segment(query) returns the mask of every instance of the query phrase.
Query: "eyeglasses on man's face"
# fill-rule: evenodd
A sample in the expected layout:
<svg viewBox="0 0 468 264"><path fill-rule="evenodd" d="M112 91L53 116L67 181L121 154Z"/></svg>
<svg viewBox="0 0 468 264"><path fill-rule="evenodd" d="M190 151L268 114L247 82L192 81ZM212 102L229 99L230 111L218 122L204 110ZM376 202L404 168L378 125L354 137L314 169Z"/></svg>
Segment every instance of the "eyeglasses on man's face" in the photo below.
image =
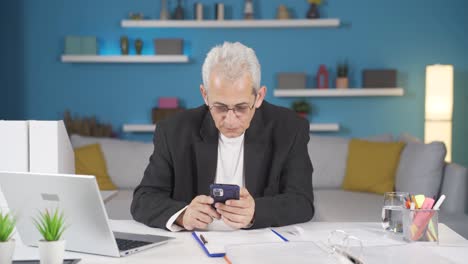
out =
<svg viewBox="0 0 468 264"><path fill-rule="evenodd" d="M255 107L256 96L254 102L251 106L249 104L245 103L238 104L231 107L221 103L215 103L208 108L215 114L223 117L227 115L230 110L232 110L235 115L239 118L245 116Z"/></svg>

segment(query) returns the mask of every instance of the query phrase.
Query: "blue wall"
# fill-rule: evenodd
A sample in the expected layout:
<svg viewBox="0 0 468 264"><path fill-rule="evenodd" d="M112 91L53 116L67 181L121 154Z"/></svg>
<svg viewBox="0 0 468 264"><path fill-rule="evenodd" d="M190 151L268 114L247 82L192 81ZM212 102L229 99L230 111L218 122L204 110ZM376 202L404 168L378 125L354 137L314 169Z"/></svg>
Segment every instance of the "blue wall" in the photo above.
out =
<svg viewBox="0 0 468 264"><path fill-rule="evenodd" d="M464 11L468 9L468 2L461 0L446 1L426 0L412 0L376 1L372 0L330 1L321 10L326 17L340 18L346 25L336 29L138 29L120 28L120 20L133 11L143 11L145 15L154 18L158 15L160 1L150 0L83 0L77 1L66 0L22 1L22 20L18 22L24 47L20 64L21 88L15 96L21 99L13 115L29 119L60 119L65 108L80 115L97 115L102 121L111 122L118 131L123 123L150 123L150 111L159 96L178 96L186 107L195 107L202 103L198 88L201 81L200 71L204 57L211 47L224 41L240 41L255 49L263 68L263 83L269 87L268 101L289 107L293 99L277 98L273 97L276 73L286 71L302 71L311 76L317 71L319 64L326 64L333 69L338 61L346 58L350 62L352 86L361 87L361 70L365 68L397 68L399 73L398 85L405 88L406 95L402 97L364 98L333 98L311 99L315 112L309 117L315 122L339 122L343 129L336 135L351 136L365 136L391 132L396 135L405 131L422 138L424 126L424 92L425 66L434 63L453 64L455 68L454 161L468 166L468 126L466 122L468 94L468 36L467 31L468 19ZM63 51L63 44L65 35L95 35L99 37L101 53L119 53L119 36L128 35L131 40L141 36L145 44L144 53L152 52L152 38L177 37L184 38L186 42L186 52L191 58L190 64L62 64L59 59ZM278 5L287 1L298 17L303 17L307 9L307 1L257 0L257 10L262 18L273 18ZM241 18L243 0L224 0L225 5L231 7L234 18ZM149 140L151 135L124 135L127 138ZM200 1L212 6L215 1ZM185 1L191 7L193 1ZM309 86L313 83L310 77Z"/></svg>

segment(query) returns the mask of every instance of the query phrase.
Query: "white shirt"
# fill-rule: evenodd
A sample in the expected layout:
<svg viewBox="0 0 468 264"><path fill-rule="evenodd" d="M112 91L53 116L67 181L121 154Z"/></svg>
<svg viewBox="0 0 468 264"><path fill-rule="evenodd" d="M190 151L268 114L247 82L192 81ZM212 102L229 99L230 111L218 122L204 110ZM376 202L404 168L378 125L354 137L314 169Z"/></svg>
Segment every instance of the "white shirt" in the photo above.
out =
<svg viewBox="0 0 468 264"><path fill-rule="evenodd" d="M221 133L219 133L217 164L215 183L234 184L244 187L245 180L244 177L244 134L241 135L235 138L227 138ZM184 207L172 216L166 223L166 228L172 231L180 231L184 229L174 223L177 218L187 207ZM208 225L208 230L232 230L232 228L228 226L221 220L214 219L212 223Z"/></svg>

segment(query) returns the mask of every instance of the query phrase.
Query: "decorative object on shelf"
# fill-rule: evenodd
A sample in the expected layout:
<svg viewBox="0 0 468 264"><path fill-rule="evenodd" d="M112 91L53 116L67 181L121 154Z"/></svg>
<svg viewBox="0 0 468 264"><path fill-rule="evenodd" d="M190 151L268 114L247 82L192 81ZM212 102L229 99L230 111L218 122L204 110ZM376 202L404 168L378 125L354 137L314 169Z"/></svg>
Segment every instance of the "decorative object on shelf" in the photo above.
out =
<svg viewBox="0 0 468 264"><path fill-rule="evenodd" d="M215 19L219 21L220 21L224 20L225 16L225 8L223 3L216 3L215 6Z"/></svg>
<svg viewBox="0 0 468 264"><path fill-rule="evenodd" d="M38 242L40 261L41 263L54 264L62 264L65 248L65 240L60 240L66 228L64 214L57 209L49 211L47 208L44 212L39 212L39 216L33 220L35 225L37 229L42 235L43 239Z"/></svg>
<svg viewBox="0 0 468 264"><path fill-rule="evenodd" d="M168 20L169 18L169 13L167 7L167 3L166 1L168 0L161 0L161 7L160 16L160 20Z"/></svg>
<svg viewBox="0 0 468 264"><path fill-rule="evenodd" d="M348 72L349 70L347 61L343 63L339 63L337 67L337 73L336 84L336 88L340 89L344 89L349 88L349 83Z"/></svg>
<svg viewBox="0 0 468 264"><path fill-rule="evenodd" d="M67 36L65 39L65 54L72 55L97 55L98 51L97 42L97 38L94 36Z"/></svg>
<svg viewBox="0 0 468 264"><path fill-rule="evenodd" d="M142 40L138 38L138 39L135 40L135 47L136 53L137 55L141 55L142 53L143 46L143 42Z"/></svg>
<svg viewBox="0 0 468 264"><path fill-rule="evenodd" d="M306 16L308 19L316 19L320 18L320 15L318 6L321 4L322 0L308 0L308 1L310 5L308 10Z"/></svg>
<svg viewBox="0 0 468 264"><path fill-rule="evenodd" d="M320 65L316 78L317 78L317 88L321 89L325 89L329 88L329 73L325 65L321 64L323 65Z"/></svg>
<svg viewBox="0 0 468 264"><path fill-rule="evenodd" d="M156 39L154 40L155 50L155 54L174 55L178 55L183 54L183 39Z"/></svg>
<svg viewBox="0 0 468 264"><path fill-rule="evenodd" d="M254 19L254 9L252 0L245 0L244 9L244 19Z"/></svg>
<svg viewBox="0 0 468 264"><path fill-rule="evenodd" d="M396 86L397 71L394 69L386 69L376 70L366 69L364 70L363 71L363 88L395 88Z"/></svg>
<svg viewBox="0 0 468 264"><path fill-rule="evenodd" d="M290 19L290 15L288 9L285 5L280 5L277 10L277 14L276 18L279 19Z"/></svg>
<svg viewBox="0 0 468 264"><path fill-rule="evenodd" d="M112 126L109 124L102 123L95 117L89 117L77 118L79 117L72 118L69 110L64 111L64 118L63 118L66 129L69 135L76 134L84 136L103 137L116 137L116 133L112 132Z"/></svg>
<svg viewBox="0 0 468 264"><path fill-rule="evenodd" d="M144 18L144 17L143 13L139 12L130 12L129 14L129 18L132 20L143 20Z"/></svg>
<svg viewBox="0 0 468 264"><path fill-rule="evenodd" d="M199 21L203 20L203 8L204 8L202 3L197 2L197 3L194 4L194 19Z"/></svg>
<svg viewBox="0 0 468 264"><path fill-rule="evenodd" d="M308 101L304 100L297 100L299 101L294 101L292 104L292 109L302 117L307 119L307 115L311 112L311 105Z"/></svg>
<svg viewBox="0 0 468 264"><path fill-rule="evenodd" d="M157 122L166 118L176 113L183 111L183 108L180 107L178 98L174 97L162 97L158 99L158 107L154 107L152 110L152 120L153 124L157 123Z"/></svg>
<svg viewBox="0 0 468 264"><path fill-rule="evenodd" d="M306 88L306 74L304 73L279 73L277 74L278 82L278 89L301 89Z"/></svg>
<svg viewBox="0 0 468 264"><path fill-rule="evenodd" d="M128 55L129 53L129 40L127 36L121 36L120 41L121 54L124 55Z"/></svg>
<svg viewBox="0 0 468 264"><path fill-rule="evenodd" d="M178 4L174 12L173 17L174 20L184 20L184 7L183 9L181 0L178 0Z"/></svg>
<svg viewBox="0 0 468 264"><path fill-rule="evenodd" d="M3 213L0 209L0 263L8 263L8 264L12 263L12 260L15 247L15 241L12 237L16 222L15 218L9 213Z"/></svg>

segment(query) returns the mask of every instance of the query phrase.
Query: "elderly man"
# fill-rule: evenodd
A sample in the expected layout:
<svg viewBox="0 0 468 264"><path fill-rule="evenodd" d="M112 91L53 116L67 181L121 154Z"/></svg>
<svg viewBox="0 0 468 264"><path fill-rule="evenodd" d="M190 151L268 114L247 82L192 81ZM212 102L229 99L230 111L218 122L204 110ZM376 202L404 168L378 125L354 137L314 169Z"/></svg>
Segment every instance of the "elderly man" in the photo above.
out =
<svg viewBox="0 0 468 264"><path fill-rule="evenodd" d="M314 214L312 183L312 167L307 150L307 143L309 139L309 124L290 110L267 103L264 99L267 91L266 86L260 87L261 76L259 63L253 50L239 43L225 43L221 46L214 47L207 55L202 69L203 83L199 89L206 105L184 112L158 123L154 138L154 151L141 183L135 190L131 210L134 219L149 226L163 228L173 231L200 229L223 229L258 228L287 225L310 220ZM209 196L209 186L213 183L237 184L241 187L239 200L230 200L225 203L217 203L213 206L213 199Z"/></svg>

